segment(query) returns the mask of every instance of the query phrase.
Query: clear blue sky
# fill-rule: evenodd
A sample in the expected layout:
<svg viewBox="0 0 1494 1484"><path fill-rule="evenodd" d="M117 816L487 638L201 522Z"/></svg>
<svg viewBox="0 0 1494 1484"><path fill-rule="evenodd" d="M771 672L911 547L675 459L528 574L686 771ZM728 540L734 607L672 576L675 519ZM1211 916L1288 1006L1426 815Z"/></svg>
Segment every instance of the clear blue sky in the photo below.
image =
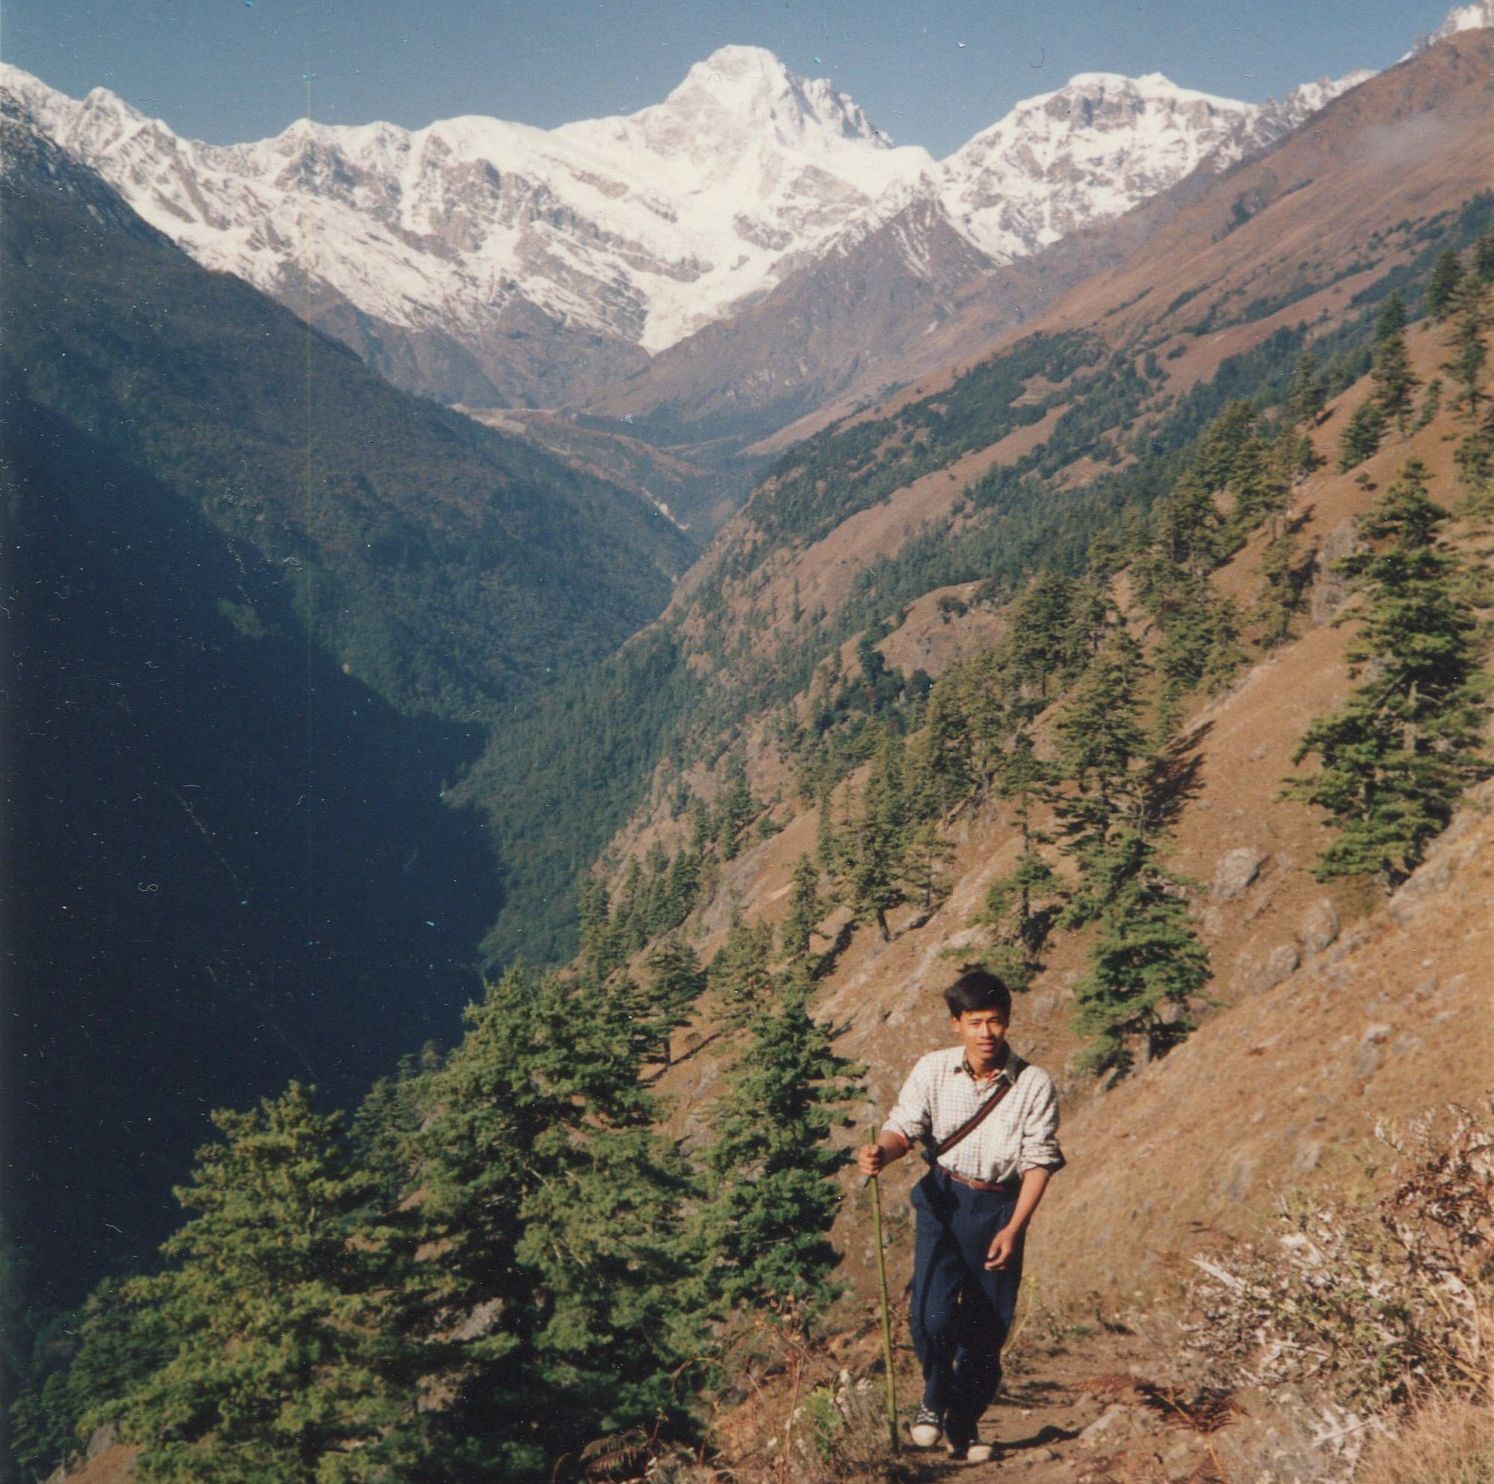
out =
<svg viewBox="0 0 1494 1484"><path fill-rule="evenodd" d="M1296 83L1360 66L1385 67L1446 16L1453 0L1035 0L408 0L5 0L0 55L74 97L102 84L184 135L220 143L266 137L305 113L309 73L313 117L338 124L385 119L409 127L468 112L542 125L636 109L662 98L693 63L727 42L765 45L799 75L828 77L900 143L919 143L941 156L1002 115L1017 99L1052 89L1078 71L1164 72L1179 84L1251 100L1284 93Z"/></svg>

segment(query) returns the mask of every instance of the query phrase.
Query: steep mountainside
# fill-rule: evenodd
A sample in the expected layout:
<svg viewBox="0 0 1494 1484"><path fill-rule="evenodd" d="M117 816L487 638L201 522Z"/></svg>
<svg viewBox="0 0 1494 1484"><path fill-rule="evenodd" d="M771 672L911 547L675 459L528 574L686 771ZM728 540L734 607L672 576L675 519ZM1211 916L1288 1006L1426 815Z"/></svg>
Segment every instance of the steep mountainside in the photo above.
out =
<svg viewBox="0 0 1494 1484"><path fill-rule="evenodd" d="M489 755L470 787L527 839L536 833L523 819L568 817L578 778L607 776L607 805L591 807L580 831L619 824L644 787L634 770L649 754L660 760L645 819L679 816L681 788L712 789L698 762L722 757L740 727L799 694L825 660L941 587L982 582L1005 594L1039 563L1072 571L1093 532L1139 517L1176 474L1179 455L1233 396L1281 397L1304 345L1347 375L1362 369L1377 306L1396 284L1418 284L1438 254L1486 229L1494 171L1494 102L1487 82L1494 45L1488 30L1464 31L1342 97L1271 151L1199 186L1125 264L1061 297L1032 330L959 373L934 373L893 402L857 415L794 448L679 588L664 621L634 643L594 690L543 707L533 721L534 746L553 729L567 744L566 782L553 793L514 761ZM510 916L494 943L504 954L538 931L550 950L555 896L585 858L572 847L550 866L547 851L530 857L546 888ZM578 714L605 718L605 764L564 718ZM629 709L629 686L647 675L647 701Z"/></svg>
<svg viewBox="0 0 1494 1484"><path fill-rule="evenodd" d="M230 275L205 272L131 212L108 187L20 123L7 134L5 350L11 374L34 402L91 431L103 443L191 499L214 526L279 564L329 652L401 706L464 715L487 711L544 679L552 668L597 658L657 612L690 548L674 525L626 492L546 457L527 445L392 389L347 353Z"/></svg>
<svg viewBox="0 0 1494 1484"><path fill-rule="evenodd" d="M1360 1441L1440 1389L1486 1404L1488 1145L1440 1174L1450 1205L1380 1164L1374 1131L1488 1092L1494 734L1494 33L1467 25L1336 100L1279 143L1159 204L1124 260L1055 296L1041 315L790 448L675 590L666 612L599 665L521 698L448 798L486 811L510 892L486 952L503 965L457 1045L373 1089L347 1151L291 1095L223 1123L159 1282L99 1301L29 1372L27 1459L49 1468L111 1414L127 1444L96 1431L86 1478L126 1478L137 1445L148 1468L211 1473L255 1449L273 1475L302 1468L542 1480L589 1472L807 1483L947 1477L947 1465L889 1458L876 1412L875 1243L860 1186L837 1154L876 1125L918 1054L949 1039L938 990L967 962L996 967L1014 986L1013 1043L1058 1080L1068 1160L1034 1225L1013 1363L985 1429L1034 1483L1347 1480ZM201 667L237 687L297 612L262 549L212 524L212 509L131 477L118 508L97 496L131 468L76 420L22 359L14 401L29 413L6 495L20 515L27 709L49 728L21 753L34 777L51 738L90 763L118 691L164 761L155 777L106 757L102 798L78 769L19 816L52 880L44 904L106 909L108 930L139 956L142 915L182 888L155 866L127 791L175 793L203 882L255 909L210 798L242 758L202 726ZM222 921L147 986L149 1010L176 983L198 990L173 1036L220 1015ZM371 691L307 645L303 729L355 732ZM38 1055L97 1027L107 965L81 961L87 935L32 908L32 941L97 998ZM134 552L130 535L174 514L194 623L155 605L166 550ZM362 961L329 953L312 890L290 899L304 987ZM1254 1260L1273 1282L1295 1264L1306 1299L1257 1317L1227 1267ZM909 1159L884 1182L893 1295L910 1267ZM547 433L580 460L633 455L560 418ZM1271 1242L1278 1197L1293 1192L1315 1235ZM1209 1259L1224 1297L1188 1314L1196 1257ZM86 873L46 847L66 836L102 842ZM143 583L144 654L118 617ZM270 760L322 804L333 783ZM54 625L79 592L97 623ZM699 1427L682 1414L704 1355ZM241 596L215 603L232 561Z"/></svg>
<svg viewBox="0 0 1494 1484"><path fill-rule="evenodd" d="M1014 1043L1060 1077L1067 1094L1065 1147L1072 1164L1056 1182L1034 1246L1043 1303L1081 1305L1090 1291L1122 1309L1186 1279L1188 1257L1259 1229L1274 1192L1305 1184L1328 1190L1351 1180L1378 1120L1406 1120L1446 1100L1476 1101L1487 1082L1494 1044L1485 983L1493 956L1489 785L1475 792L1419 870L1390 897L1364 878L1318 882L1310 868L1329 836L1320 813L1281 796L1298 740L1312 720L1341 704L1353 680L1343 657L1360 612L1331 563L1353 547L1355 523L1412 458L1425 461L1435 498L1453 508L1467 499L1451 453L1467 426L1444 410L1406 441L1394 437L1354 472L1333 472L1336 443L1369 388L1361 381L1328 405L1312 434L1324 464L1295 488L1287 511L1304 583L1295 638L1254 656L1214 698L1197 697L1179 721L1174 759L1182 783L1170 857L1213 965L1198 1030L1177 1049L1110 1088L1081 1069L1072 1013L1089 943L1085 935L1049 946L1046 966L1017 1001ZM839 1031L843 1053L868 1063L873 1117L887 1108L912 1060L947 1037L937 990L957 962L986 958L997 936L985 917L990 886L1018 863L1021 841L1012 805L994 794L942 821L951 852L933 912L911 900L892 914L889 942L842 905L826 910L815 943L833 945L816 1012ZM789 906L796 860L816 853L822 810L804 805L780 727L753 728L747 751L752 793L777 827L731 860L686 930L705 961L726 943L734 915L781 925ZM1001 639L1006 627L970 583L913 603L878 642L889 665L943 675ZM679 1128L700 1131L733 1046L715 1035L712 1000L682 1038L667 1084L679 1101ZM1259 594L1262 532L1213 578L1247 615ZM1487 509L1456 524L1457 545L1474 566L1494 570ZM855 1212L840 1232L862 1293L873 1283L872 1250ZM1412 338L1412 368L1426 381L1439 373L1443 337L1424 329ZM855 813L869 770L861 766L832 798L835 827ZM679 829L656 819L629 847L681 845ZM1044 751L1066 698L1061 691L1032 723ZM1128 610L1147 650L1159 642L1158 625ZM900 1274L912 1256L900 1226L892 1250ZM1123 604L1134 575L1120 574L1114 593ZM918 1171L899 1170L892 1183L900 1190Z"/></svg>
<svg viewBox="0 0 1494 1484"><path fill-rule="evenodd" d="M394 389L237 278L206 272L140 219L102 181L14 122L4 133L4 680L5 1200L10 1238L35 1246L40 1278L72 1292L126 1255L138 1262L162 1233L163 1195L205 1133L205 1112L298 1074L345 1099L429 1036L449 1037L476 982L477 945L501 902L500 869L479 826L442 799L502 708L606 651L659 610L689 550L677 528L629 494Z"/></svg>

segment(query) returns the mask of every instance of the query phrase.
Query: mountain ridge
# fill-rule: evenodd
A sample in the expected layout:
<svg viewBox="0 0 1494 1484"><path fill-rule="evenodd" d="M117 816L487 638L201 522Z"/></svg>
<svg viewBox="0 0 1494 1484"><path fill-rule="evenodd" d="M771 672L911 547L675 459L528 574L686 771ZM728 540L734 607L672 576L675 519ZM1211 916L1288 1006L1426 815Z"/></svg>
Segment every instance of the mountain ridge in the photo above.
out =
<svg viewBox="0 0 1494 1484"><path fill-rule="evenodd" d="M474 406L555 406L647 364L649 357L760 298L851 232L877 227L921 194L974 251L997 262L1037 251L1079 225L1112 216L1207 160L1223 165L1288 128L1307 103L1253 105L1213 98L1151 76L1141 84L1094 73L1024 104L941 162L916 146L894 147L855 104L824 81L799 79L762 48L726 47L695 66L666 100L627 117L580 121L547 131L476 116L442 121L411 132L383 123L349 127L299 123L260 143L214 147L179 138L101 88L77 104L12 68L0 72L5 84L64 145L101 170L152 221L209 266L235 272L325 327L402 385ZM1043 140L1025 139L1022 122L1042 119ZM1014 137L1028 156L1008 169ZM1130 129L1130 142L1115 148L1116 129ZM1057 178L1045 185L1039 155Z"/></svg>

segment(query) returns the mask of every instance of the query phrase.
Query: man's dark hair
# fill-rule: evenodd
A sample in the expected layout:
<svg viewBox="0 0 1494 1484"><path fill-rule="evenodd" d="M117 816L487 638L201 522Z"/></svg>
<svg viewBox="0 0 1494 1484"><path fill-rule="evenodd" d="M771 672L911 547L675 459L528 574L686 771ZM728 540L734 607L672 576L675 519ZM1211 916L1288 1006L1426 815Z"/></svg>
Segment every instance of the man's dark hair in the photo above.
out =
<svg viewBox="0 0 1494 1484"><path fill-rule="evenodd" d="M977 966L963 968L960 976L943 993L951 1016L958 1018L962 1013L980 1010L996 1010L1006 1022L1010 1020L1012 1001L1011 991L1004 981L992 972Z"/></svg>

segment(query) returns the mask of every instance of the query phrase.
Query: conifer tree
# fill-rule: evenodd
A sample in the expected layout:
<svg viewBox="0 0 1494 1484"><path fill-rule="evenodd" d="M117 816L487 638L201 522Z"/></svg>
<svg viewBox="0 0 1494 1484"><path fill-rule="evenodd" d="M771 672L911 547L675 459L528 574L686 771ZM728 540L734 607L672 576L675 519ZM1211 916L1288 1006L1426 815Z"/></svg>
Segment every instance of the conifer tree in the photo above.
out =
<svg viewBox="0 0 1494 1484"><path fill-rule="evenodd" d="M1298 358L1288 399L1287 408L1289 419L1295 425L1315 426L1322 414L1326 401L1326 391L1319 370L1317 358L1310 350L1304 350Z"/></svg>
<svg viewBox="0 0 1494 1484"><path fill-rule="evenodd" d="M1486 399L1482 384L1488 357L1488 335L1491 318L1488 287L1474 272L1464 273L1452 297L1446 317L1445 343L1450 354L1443 366L1454 378L1460 391L1459 408L1468 422L1477 423L1480 408Z"/></svg>
<svg viewBox="0 0 1494 1484"><path fill-rule="evenodd" d="M1209 957L1192 926L1176 883L1158 867L1152 848L1133 834L1128 842L1132 859L1100 917L1100 930L1090 950L1088 972L1076 987L1076 1029L1091 1038L1082 1061L1091 1070L1124 1075L1139 1058L1149 1061L1183 1040L1192 1028L1189 1011L1209 980Z"/></svg>
<svg viewBox="0 0 1494 1484"><path fill-rule="evenodd" d="M212 1115L224 1141L200 1149L191 1182L176 1192L190 1219L161 1248L171 1267L130 1285L130 1300L152 1307L175 1352L125 1400L126 1434L144 1445L134 1471L151 1484L208 1479L256 1484L382 1479L412 1441L418 1371L390 1334L380 1302L400 1278L399 1253L386 1232L353 1221L369 1200L372 1178L351 1168L335 1137L338 1116L315 1113L306 1090L293 1082L285 1093L248 1112L220 1111Z"/></svg>
<svg viewBox="0 0 1494 1484"><path fill-rule="evenodd" d="M1186 692L1201 687L1212 693L1225 687L1245 658L1238 642L1238 622L1232 601L1217 595L1206 578L1191 578L1176 584L1158 613L1159 641L1156 652L1156 666L1164 681L1164 687L1174 702Z"/></svg>
<svg viewBox="0 0 1494 1484"><path fill-rule="evenodd" d="M624 948L613 913L609 892L601 878L588 871L582 879L579 896L580 940L580 958L587 976L595 983L601 984L623 964L625 956Z"/></svg>
<svg viewBox="0 0 1494 1484"><path fill-rule="evenodd" d="M1406 317L1403 303L1398 292L1393 292L1387 299L1378 319L1375 350L1370 374L1375 396L1384 420L1395 424L1404 440L1409 435L1414 403L1414 392L1420 381L1411 370L1404 335Z"/></svg>
<svg viewBox="0 0 1494 1484"><path fill-rule="evenodd" d="M885 732L874 758L857 819L845 845L845 875L851 904L859 919L874 919L885 942L892 936L886 914L905 900L904 861L909 816L902 740L890 732Z"/></svg>
<svg viewBox="0 0 1494 1484"><path fill-rule="evenodd" d="M834 1176L845 1160L844 1151L828 1146L829 1132L849 1123L839 1110L855 1095L861 1070L834 1053L829 1034L807 1011L811 981L801 965L777 979L768 1009L754 1023L752 1037L730 1072L714 1113L714 1138L702 1158L709 1196L696 1213L693 1226L701 1261L694 1287L711 1310L724 1316L739 1308L790 1300L811 1314L822 1310L836 1294L833 1272L839 1258L828 1236L841 1198Z"/></svg>
<svg viewBox="0 0 1494 1484"><path fill-rule="evenodd" d="M1259 567L1259 581L1255 617L1261 628L1261 643L1268 649L1284 644L1291 636L1293 619L1303 605L1302 591L1304 576L1297 562L1297 544L1295 534L1285 530L1264 548Z"/></svg>
<svg viewBox="0 0 1494 1484"><path fill-rule="evenodd" d="M1236 500L1230 523L1232 538L1227 547L1235 546L1244 534L1269 521L1273 526L1290 504L1292 471L1282 454L1288 450L1279 438L1273 442L1260 435L1250 441L1239 460L1232 488Z"/></svg>
<svg viewBox="0 0 1494 1484"><path fill-rule="evenodd" d="M645 961L649 974L648 992L639 1010L638 1019L645 1038L645 1055L669 1065L671 1060L671 1034L678 1027L685 1024L705 987L706 979L698 957L690 945L672 933L659 940Z"/></svg>
<svg viewBox="0 0 1494 1484"><path fill-rule="evenodd" d="M1152 539L1137 567L1139 595L1153 613L1164 602L1168 593L1183 579L1200 577L1213 568L1226 548L1222 519L1213 496L1199 476L1189 473L1182 476L1156 501L1152 513Z"/></svg>
<svg viewBox="0 0 1494 1484"><path fill-rule="evenodd" d="M1139 679L1143 664L1138 645L1126 633L1117 632L1087 668L1055 723L1057 773L1073 790L1060 794L1055 808L1063 827L1063 849L1078 862L1082 879L1064 911L1064 924L1076 927L1094 919L1108 902L1115 873L1110 848L1113 836L1122 824L1139 819L1141 808L1140 778L1135 770L1147 741L1140 725Z"/></svg>
<svg viewBox="0 0 1494 1484"><path fill-rule="evenodd" d="M423 1478L548 1479L559 1456L606 1432L651 1422L677 1408L668 1375L688 1345L672 1289L680 1277L678 1220L687 1176L671 1144L653 1129L658 1108L640 1081L638 1050L605 995L523 967L510 970L467 1014L467 1032L436 1080L434 1110L417 1136L421 1198L415 1210L423 1260L400 1294L401 1313L427 1336L426 1365L444 1400L427 1415L433 1432Z"/></svg>
<svg viewBox="0 0 1494 1484"><path fill-rule="evenodd" d="M1434 322L1440 323L1447 317L1464 271L1461 259L1456 250L1449 248L1438 257L1429 276L1427 290L1427 305L1429 313Z"/></svg>
<svg viewBox="0 0 1494 1484"><path fill-rule="evenodd" d="M728 766L725 786L716 810L714 834L723 860L731 860L738 854L742 846L744 833L757 809L748 784L744 760L738 755L734 755Z"/></svg>
<svg viewBox="0 0 1494 1484"><path fill-rule="evenodd" d="M177 1346L154 1302L135 1284L108 1277L92 1291L79 1313L64 1315L37 1335L37 1349L68 1345L69 1357L39 1385L22 1392L10 1411L9 1448L24 1477L44 1479L75 1457L99 1427L122 1422L132 1393L171 1360Z"/></svg>
<svg viewBox="0 0 1494 1484"><path fill-rule="evenodd" d="M729 1024L741 1024L752 1020L770 1000L772 988L771 963L773 944L772 927L765 923L749 923L738 908L733 913L724 942L707 969L708 985L722 1002L725 1020Z"/></svg>
<svg viewBox="0 0 1494 1484"><path fill-rule="evenodd" d="M942 837L935 821L925 820L910 823L905 840L902 861L902 879L907 891L907 899L918 903L926 916L947 896L951 883L947 868L955 853L953 844Z"/></svg>
<svg viewBox="0 0 1494 1484"><path fill-rule="evenodd" d="M1191 470L1210 494L1237 487L1257 449L1260 440L1257 411L1249 402L1237 400L1230 403L1203 431Z"/></svg>
<svg viewBox="0 0 1494 1484"><path fill-rule="evenodd" d="M812 955L812 939L825 910L819 890L819 872L812 858L806 854L799 857L794 866L789 907L782 929L782 949L791 962L808 961Z"/></svg>
<svg viewBox="0 0 1494 1484"><path fill-rule="evenodd" d="M1321 465L1322 459L1316 452L1311 438L1305 431L1288 424L1282 428L1272 452L1273 461L1283 485L1279 501L1265 508L1261 513L1268 519L1272 540L1279 532L1279 520L1289 506L1291 489Z"/></svg>
<svg viewBox="0 0 1494 1484"><path fill-rule="evenodd" d="M1479 236L1474 244L1471 254L1470 271L1485 287L1494 284L1494 228Z"/></svg>
<svg viewBox="0 0 1494 1484"><path fill-rule="evenodd" d="M974 791L975 781L970 729L957 692L958 677L947 671L933 687L927 705L924 725L910 749L911 786L916 814L927 819L941 817Z"/></svg>
<svg viewBox="0 0 1494 1484"><path fill-rule="evenodd" d="M1035 755L1030 734L1022 731L1015 738L999 783L999 793L1011 803L1011 815L1021 845L1015 869L991 882L981 919L995 930L999 957L998 971L1017 987L1024 987L1042 966L1041 956L1055 923L1064 894L1061 882L1043 854L1043 847L1051 843L1049 835L1037 828L1034 817L1036 806L1053 801L1054 768Z"/></svg>
<svg viewBox="0 0 1494 1484"><path fill-rule="evenodd" d="M666 928L676 927L684 922L695 905L698 896L700 877L700 857L689 849L683 849L671 860L665 891L665 901L667 905Z"/></svg>
<svg viewBox="0 0 1494 1484"><path fill-rule="evenodd" d="M1040 700L1046 701L1050 686L1065 668L1067 634L1070 626L1074 580L1060 572L1042 571L1031 580L1012 606L1006 649L1012 679L1020 686L1035 693Z"/></svg>
<svg viewBox="0 0 1494 1484"><path fill-rule="evenodd" d="M818 794L816 802L817 817L814 859L821 872L833 879L839 872L842 855L842 844L835 830L833 812L834 806L832 786L826 785Z"/></svg>
<svg viewBox="0 0 1494 1484"><path fill-rule="evenodd" d="M1366 398L1348 420L1340 439L1337 462L1338 472L1346 472L1362 463L1377 451L1384 436L1384 413L1378 399L1373 395Z"/></svg>
<svg viewBox="0 0 1494 1484"><path fill-rule="evenodd" d="M1428 496L1426 466L1412 460L1362 521L1363 534L1379 548L1349 564L1365 579L1360 629L1348 652L1352 665L1365 677L1343 707L1313 723L1301 739L1294 760L1316 753L1319 771L1288 783L1286 794L1325 809L1339 834L1320 856L1314 871L1320 878L1375 872L1388 887L1402 880L1420 860L1427 843L1445 827L1464 788L1488 770L1480 752L1486 688L1481 672L1481 635L1476 615L1464 589L1460 561L1438 534L1448 514Z"/></svg>
<svg viewBox="0 0 1494 1484"><path fill-rule="evenodd" d="M698 858L703 854L713 837L711 811L702 799L697 796L691 796L688 812L690 824L690 852Z"/></svg>
<svg viewBox="0 0 1494 1484"><path fill-rule="evenodd" d="M1455 451L1454 458L1460 484L1468 492L1469 502L1466 508L1472 513L1488 514L1489 495L1494 491L1494 408L1484 417L1482 425L1462 438Z"/></svg>
<svg viewBox="0 0 1494 1484"><path fill-rule="evenodd" d="M379 1210L394 1209L411 1175L411 1139L423 1120L428 1107L430 1079L440 1070L441 1056L433 1043L428 1042L419 1053L403 1056L394 1075L379 1078L362 1101L349 1126L349 1139L357 1167L375 1178L374 1202Z"/></svg>
<svg viewBox="0 0 1494 1484"><path fill-rule="evenodd" d="M1020 688L1014 681L1007 646L996 648L983 647L962 659L949 674L966 739L973 794L980 795L989 787L1000 765L1003 749L1017 718L1026 711L1042 709L1039 702L1020 698ZM1061 670L1065 662L1060 658L1057 662Z"/></svg>

